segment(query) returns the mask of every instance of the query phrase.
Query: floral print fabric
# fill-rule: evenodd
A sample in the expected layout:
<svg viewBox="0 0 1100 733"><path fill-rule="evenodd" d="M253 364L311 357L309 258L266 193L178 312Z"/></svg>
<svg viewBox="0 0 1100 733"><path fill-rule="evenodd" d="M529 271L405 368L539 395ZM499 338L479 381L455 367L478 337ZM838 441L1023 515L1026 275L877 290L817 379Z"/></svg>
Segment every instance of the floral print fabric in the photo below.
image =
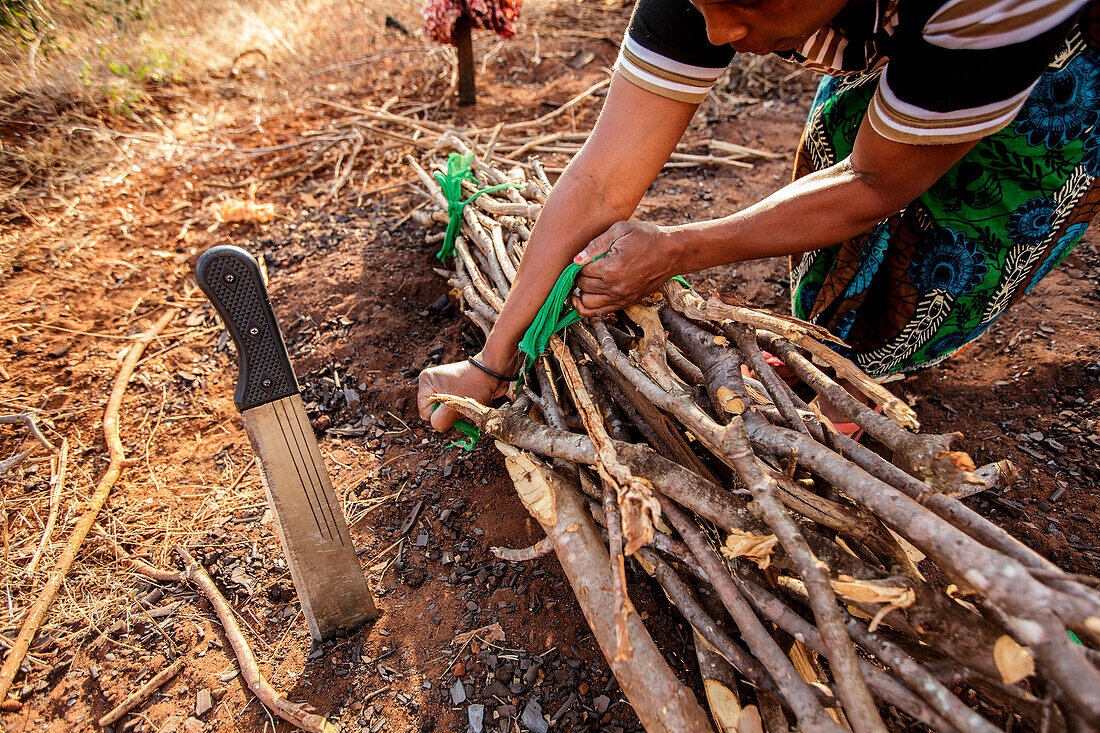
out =
<svg viewBox="0 0 1100 733"><path fill-rule="evenodd" d="M432 41L452 45L457 43L455 28L458 20L464 13L471 18L473 27L487 30L491 30L503 38L510 39L514 37L521 7L522 0L426 0L421 9L421 14L425 22L425 33Z"/></svg>
<svg viewBox="0 0 1100 733"><path fill-rule="evenodd" d="M825 326L848 344L847 355L872 376L915 371L943 360L983 333L1008 307L1029 291L1071 251L1100 207L1100 129L1100 54L1075 33L1037 83L1019 114L1008 127L981 140L965 157L917 200L861 237L791 259L791 306L796 316ZM825 78L819 88L796 159L796 177L833 165L851 153L855 137L877 85L877 72L860 76Z"/></svg>

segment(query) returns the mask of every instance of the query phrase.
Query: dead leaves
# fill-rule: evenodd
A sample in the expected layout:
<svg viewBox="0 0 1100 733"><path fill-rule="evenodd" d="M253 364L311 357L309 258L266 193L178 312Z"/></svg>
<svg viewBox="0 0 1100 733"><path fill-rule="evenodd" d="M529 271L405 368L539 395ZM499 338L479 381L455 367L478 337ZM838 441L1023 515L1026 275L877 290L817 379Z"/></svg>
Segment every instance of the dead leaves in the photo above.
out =
<svg viewBox="0 0 1100 733"><path fill-rule="evenodd" d="M994 644L993 655L995 663L1005 684L1014 684L1035 673L1035 663L1029 652L1008 635L1001 635Z"/></svg>
<svg viewBox="0 0 1100 733"><path fill-rule="evenodd" d="M275 218L275 205L271 203L260 204L254 201L246 200L228 199L216 203L213 207L213 215L218 223L237 223L246 222L265 223Z"/></svg>
<svg viewBox="0 0 1100 733"><path fill-rule="evenodd" d="M499 643L505 641L505 635L498 621L494 623L480 628L458 634L454 639L455 644L459 646L464 646L475 638L477 638L487 643Z"/></svg>
<svg viewBox="0 0 1100 733"><path fill-rule="evenodd" d="M830 582L833 590L840 598L852 603L863 604L884 604L871 619L869 631L874 632L885 617L894 610L908 608L917 598L912 588L886 585L881 581L861 580L842 574ZM802 580L782 575L779 579L780 584L806 595L805 585ZM863 617L862 613L856 615Z"/></svg>
<svg viewBox="0 0 1100 733"><path fill-rule="evenodd" d="M214 202L210 207L209 211L214 220L212 224L207 228L208 232L216 231L222 224L231 223L265 223L274 219L276 215L275 203L257 203L256 198L257 184L254 182L248 187L245 198L229 198Z"/></svg>
<svg viewBox="0 0 1100 733"><path fill-rule="evenodd" d="M883 603L902 608L909 607L915 600L915 594L912 589L905 587L895 587L882 585L874 581L860 580L842 574L832 584L834 591L845 599L856 603Z"/></svg>
<svg viewBox="0 0 1100 733"><path fill-rule="evenodd" d="M884 604L871 620L868 630L874 632L884 617L895 610L906 608L914 603L916 599L915 593L911 588L886 586L872 581L858 580L845 575L840 575L838 580L832 582L832 587L836 593L847 600L858 603L875 603Z"/></svg>
<svg viewBox="0 0 1100 733"><path fill-rule="evenodd" d="M737 529L733 529L727 537L724 545L720 548L722 555L730 559L741 558L746 558L754 562L763 570L769 568L771 556L778 542L777 538L774 534L760 535L755 535L749 532Z"/></svg>
<svg viewBox="0 0 1100 733"><path fill-rule="evenodd" d="M967 453L959 451L943 451L936 454L934 458L941 459L947 459L959 470L965 472L972 472L976 470L976 465L973 460Z"/></svg>

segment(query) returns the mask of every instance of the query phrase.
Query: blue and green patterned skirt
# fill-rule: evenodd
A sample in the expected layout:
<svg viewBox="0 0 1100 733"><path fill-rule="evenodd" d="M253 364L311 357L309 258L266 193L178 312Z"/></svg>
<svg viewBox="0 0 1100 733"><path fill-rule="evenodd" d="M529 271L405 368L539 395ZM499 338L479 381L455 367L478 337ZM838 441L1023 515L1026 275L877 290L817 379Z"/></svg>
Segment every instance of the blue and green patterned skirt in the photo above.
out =
<svg viewBox="0 0 1100 733"><path fill-rule="evenodd" d="M848 344L847 355L873 377L915 371L942 361L979 336L1068 255L1100 208L1100 129L1100 54L1076 37L1044 73L1014 123L983 140L917 200L861 237L792 259L790 277L793 315L825 326ZM851 154L855 137L876 87L877 72L855 77L825 78L818 89L796 158L796 177L831 166Z"/></svg>

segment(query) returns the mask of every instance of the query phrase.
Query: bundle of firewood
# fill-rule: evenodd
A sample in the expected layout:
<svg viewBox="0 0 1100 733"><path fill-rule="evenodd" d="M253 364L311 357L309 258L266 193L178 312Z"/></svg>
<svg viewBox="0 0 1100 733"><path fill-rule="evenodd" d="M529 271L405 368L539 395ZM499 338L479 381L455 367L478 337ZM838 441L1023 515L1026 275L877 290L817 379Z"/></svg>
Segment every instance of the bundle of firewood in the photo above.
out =
<svg viewBox="0 0 1100 733"><path fill-rule="evenodd" d="M1065 572L959 502L1009 474L1007 461L977 469L967 454L951 449L959 434L922 435L913 410L834 351L835 338L811 324L700 294L671 281L658 294L614 317L580 322L550 340L549 350L531 366L512 403L497 409L457 396L437 395L497 442L523 503L547 531L547 539L526 550L499 550L500 556L520 560L554 550L621 685L648 731L709 731L711 722L679 678L690 670L671 670L633 609L626 591L626 563L651 575L693 628L707 702L721 731L886 730L884 721L914 720L937 731L1000 731L1022 722L1036 731L1100 729L1100 600L1095 579ZM515 184L472 200L465 208L446 277L465 315L487 333L501 308L550 185L537 162L507 172L475 159L463 196L493 184ZM446 150L477 153L460 135L443 135L436 156L423 167L411 160L430 206L419 213L437 242L449 217L446 197L429 170L445 168ZM838 431L820 407L823 402L866 433L859 442Z"/></svg>

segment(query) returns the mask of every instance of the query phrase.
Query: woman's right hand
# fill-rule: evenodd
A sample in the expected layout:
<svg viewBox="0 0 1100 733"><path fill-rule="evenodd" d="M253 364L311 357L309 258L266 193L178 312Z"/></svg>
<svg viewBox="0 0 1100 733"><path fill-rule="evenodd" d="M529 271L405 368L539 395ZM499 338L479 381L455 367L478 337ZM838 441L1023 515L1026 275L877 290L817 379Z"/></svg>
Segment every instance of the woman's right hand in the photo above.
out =
<svg viewBox="0 0 1100 733"><path fill-rule="evenodd" d="M421 372L419 377L418 404L419 415L425 420L429 421L434 429L440 432L447 432L461 415L448 406L441 404L433 410L433 406L437 404L430 399L433 394L448 394L466 397L487 405L497 398L505 395L508 389L508 381L499 380L474 366L468 360L431 367Z"/></svg>

